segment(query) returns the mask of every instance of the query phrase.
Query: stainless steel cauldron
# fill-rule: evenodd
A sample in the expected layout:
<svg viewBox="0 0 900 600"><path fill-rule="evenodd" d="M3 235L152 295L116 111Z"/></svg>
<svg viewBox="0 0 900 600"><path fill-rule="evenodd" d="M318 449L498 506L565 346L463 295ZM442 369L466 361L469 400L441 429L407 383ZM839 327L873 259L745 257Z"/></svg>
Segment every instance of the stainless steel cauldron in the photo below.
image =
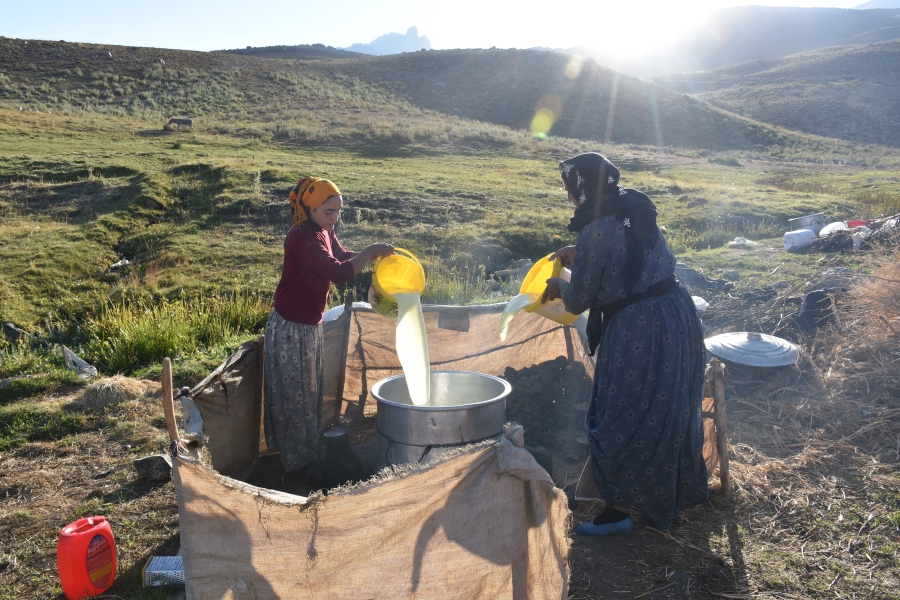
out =
<svg viewBox="0 0 900 600"><path fill-rule="evenodd" d="M376 467L407 463L426 462L458 446L500 436L506 419L506 399L511 391L510 383L497 377L479 373L459 371L431 371L431 396L428 406L412 405L404 375L394 376L378 382L372 387L372 395L377 399L377 427L379 440Z"/></svg>

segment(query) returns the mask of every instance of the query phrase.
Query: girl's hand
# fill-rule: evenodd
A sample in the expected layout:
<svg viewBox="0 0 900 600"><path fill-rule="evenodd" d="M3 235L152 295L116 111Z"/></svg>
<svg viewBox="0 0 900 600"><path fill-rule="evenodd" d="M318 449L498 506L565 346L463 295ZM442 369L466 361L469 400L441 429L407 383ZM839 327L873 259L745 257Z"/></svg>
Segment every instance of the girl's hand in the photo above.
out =
<svg viewBox="0 0 900 600"><path fill-rule="evenodd" d="M541 297L541 302L542 304L556 299L561 297L561 284L566 283L562 278L551 278L547 280L547 286Z"/></svg>
<svg viewBox="0 0 900 600"><path fill-rule="evenodd" d="M560 259L564 267L571 267L574 262L576 251L576 246L572 245L560 249L552 255L549 259L550 260Z"/></svg>
<svg viewBox="0 0 900 600"><path fill-rule="evenodd" d="M395 254L393 245L388 244L373 244L365 248L368 254L368 258L367 262Z"/></svg>

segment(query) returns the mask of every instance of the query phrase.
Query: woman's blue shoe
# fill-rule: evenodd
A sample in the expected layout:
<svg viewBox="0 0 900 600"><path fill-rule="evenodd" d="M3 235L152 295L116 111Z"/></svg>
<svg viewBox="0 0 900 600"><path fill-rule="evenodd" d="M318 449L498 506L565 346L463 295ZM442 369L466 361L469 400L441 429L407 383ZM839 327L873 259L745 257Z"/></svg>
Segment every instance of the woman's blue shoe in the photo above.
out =
<svg viewBox="0 0 900 600"><path fill-rule="evenodd" d="M633 520L630 516L620 521L600 525L596 525L591 521L581 524L576 530L576 534L591 536L600 536L618 534L628 534L632 532L633 528Z"/></svg>

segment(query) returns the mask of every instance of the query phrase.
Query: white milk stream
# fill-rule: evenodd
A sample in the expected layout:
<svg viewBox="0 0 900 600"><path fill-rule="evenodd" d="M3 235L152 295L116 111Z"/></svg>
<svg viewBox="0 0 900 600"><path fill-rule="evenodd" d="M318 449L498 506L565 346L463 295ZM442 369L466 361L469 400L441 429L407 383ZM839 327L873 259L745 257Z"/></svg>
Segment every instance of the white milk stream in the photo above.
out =
<svg viewBox="0 0 900 600"><path fill-rule="evenodd" d="M500 324L500 340L505 341L508 331L509 324L516 314L534 302L534 297L530 294L520 294L510 300L507 304L502 314Z"/></svg>
<svg viewBox="0 0 900 600"><path fill-rule="evenodd" d="M396 328L396 347L399 360L404 373L410 396L413 404L419 406L426 405L430 398L430 361L423 313L420 300L420 294L416 293L394 295L398 306L398 314Z"/></svg>

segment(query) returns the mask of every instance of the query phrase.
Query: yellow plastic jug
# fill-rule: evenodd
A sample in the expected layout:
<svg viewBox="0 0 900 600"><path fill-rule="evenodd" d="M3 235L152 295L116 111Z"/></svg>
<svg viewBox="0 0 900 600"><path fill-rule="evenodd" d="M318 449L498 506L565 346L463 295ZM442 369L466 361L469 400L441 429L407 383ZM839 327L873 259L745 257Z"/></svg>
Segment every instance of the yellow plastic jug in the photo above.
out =
<svg viewBox="0 0 900 600"><path fill-rule="evenodd" d="M375 311L385 316L398 316L397 304L394 294L423 293L426 283L424 270L421 264L413 254L401 248L394 248L395 254L381 258L376 261L372 278L372 284L369 290L369 302Z"/></svg>
<svg viewBox="0 0 900 600"><path fill-rule="evenodd" d="M560 277L569 282L571 274L568 269L564 269L559 259L552 261L548 260L552 254L548 254L547 256L537 261L528 272L520 287L519 294L527 294L534 299L532 303L525 307L524 311L538 314L561 324L568 325L574 322L579 316L566 311L561 298L541 304L541 297L547 286L547 279Z"/></svg>

